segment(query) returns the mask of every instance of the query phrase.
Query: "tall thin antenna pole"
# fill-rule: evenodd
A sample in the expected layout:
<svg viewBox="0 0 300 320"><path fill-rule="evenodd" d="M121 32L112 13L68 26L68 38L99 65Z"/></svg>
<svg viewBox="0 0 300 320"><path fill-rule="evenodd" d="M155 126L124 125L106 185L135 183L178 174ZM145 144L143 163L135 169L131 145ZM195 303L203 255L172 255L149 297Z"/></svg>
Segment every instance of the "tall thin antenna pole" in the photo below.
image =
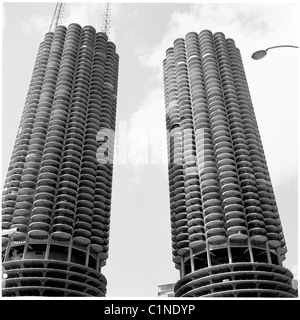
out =
<svg viewBox="0 0 300 320"><path fill-rule="evenodd" d="M107 37L110 33L111 25L111 3L106 3L104 9L102 25L102 32L106 33L107 35Z"/></svg>
<svg viewBox="0 0 300 320"><path fill-rule="evenodd" d="M55 9L51 22L49 30L50 32L54 32L57 25L62 23L62 18L64 10L64 7L65 5L62 1L61 3L57 3Z"/></svg>

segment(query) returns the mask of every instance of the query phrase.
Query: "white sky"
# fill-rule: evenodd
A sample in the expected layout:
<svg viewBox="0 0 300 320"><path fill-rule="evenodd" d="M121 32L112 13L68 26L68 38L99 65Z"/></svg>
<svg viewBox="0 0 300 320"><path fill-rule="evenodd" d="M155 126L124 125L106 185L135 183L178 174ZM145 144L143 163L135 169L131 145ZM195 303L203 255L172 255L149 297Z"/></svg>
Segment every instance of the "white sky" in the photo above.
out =
<svg viewBox="0 0 300 320"><path fill-rule="evenodd" d="M227 4L223 1L215 4L198 2L194 4L182 3L112 3L112 39L120 56L115 165L114 169L109 256L107 264L102 270L108 281L108 297L157 297L158 285L177 281L179 274L172 261L171 246L171 233L169 215L169 203L162 68L162 63L167 48L173 45L174 40L191 31L199 32L204 29L223 32L227 38L233 38L241 53L273 185L288 249L284 265L297 275L298 257L298 127L299 54L297 49L285 48L270 50L267 57L259 61L252 60L251 55L254 51L276 45L288 44L299 45L299 7L297 3L237 3ZM39 2L5 2L3 6L2 61L2 186L4 182L29 84L38 47L48 29L56 2L43 3ZM84 26L88 23L100 30L104 3L67 3L63 22L64 26L74 21Z"/></svg>

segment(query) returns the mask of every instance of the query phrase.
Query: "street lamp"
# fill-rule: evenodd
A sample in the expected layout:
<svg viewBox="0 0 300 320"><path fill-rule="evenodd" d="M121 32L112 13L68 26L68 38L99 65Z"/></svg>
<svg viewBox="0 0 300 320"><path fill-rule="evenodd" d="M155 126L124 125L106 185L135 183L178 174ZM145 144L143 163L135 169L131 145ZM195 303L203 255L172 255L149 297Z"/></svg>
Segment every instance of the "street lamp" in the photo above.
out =
<svg viewBox="0 0 300 320"><path fill-rule="evenodd" d="M19 229L17 228L13 228L11 229L3 230L1 235L4 236L8 235L8 236L13 234L19 231Z"/></svg>
<svg viewBox="0 0 300 320"><path fill-rule="evenodd" d="M285 47L298 48L299 48L298 46L288 45L278 45L280 46L276 46L270 47L265 50L261 50L257 51L252 54L252 58L255 60L259 60L263 58L267 55L267 51L270 49Z"/></svg>

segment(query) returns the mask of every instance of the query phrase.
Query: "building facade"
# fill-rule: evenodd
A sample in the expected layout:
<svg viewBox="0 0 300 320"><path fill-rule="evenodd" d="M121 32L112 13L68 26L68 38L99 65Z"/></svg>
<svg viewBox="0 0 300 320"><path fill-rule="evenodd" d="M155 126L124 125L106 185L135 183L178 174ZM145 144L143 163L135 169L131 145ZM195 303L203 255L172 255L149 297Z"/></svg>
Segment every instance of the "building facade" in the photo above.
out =
<svg viewBox="0 0 300 320"><path fill-rule="evenodd" d="M158 285L159 290L158 293L158 297L162 298L169 297L174 297L174 289L175 283L170 283L172 284L168 284Z"/></svg>
<svg viewBox="0 0 300 320"><path fill-rule="evenodd" d="M113 161L113 134L115 126L119 58L115 46L103 32L98 32L91 26L82 27L77 24L71 24L68 28L61 25L57 26L54 32L48 32L39 47L37 56L3 191L2 231L17 228L17 232L2 238L2 252L3 270L5 278L2 296L106 296L106 280L101 271L108 256L108 248Z"/></svg>
<svg viewBox="0 0 300 320"><path fill-rule="evenodd" d="M184 39L180 38L174 41L174 46L168 49L163 63L166 119L168 133L169 179L173 261L180 272L180 279L175 286L175 297L296 297L296 291L292 286L292 273L281 265L287 250L273 190L240 53L233 39L226 39L224 33L205 30L198 34L194 32L188 33Z"/></svg>

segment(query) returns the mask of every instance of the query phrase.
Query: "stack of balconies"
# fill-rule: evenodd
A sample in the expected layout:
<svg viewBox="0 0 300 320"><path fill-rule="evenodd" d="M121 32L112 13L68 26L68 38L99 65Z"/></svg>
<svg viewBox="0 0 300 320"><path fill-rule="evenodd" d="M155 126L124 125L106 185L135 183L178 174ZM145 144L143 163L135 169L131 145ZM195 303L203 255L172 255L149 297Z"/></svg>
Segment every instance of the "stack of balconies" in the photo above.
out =
<svg viewBox="0 0 300 320"><path fill-rule="evenodd" d="M17 264L21 264L28 259L37 259L36 251L44 252L39 258L43 260L42 266L47 268L49 259L65 261L69 268L73 262L100 272L108 255L108 248L112 171L112 160L115 123L118 70L118 56L115 51L115 45L108 41L107 35L97 31L91 26L81 27L77 24L72 24L67 28L59 25L53 33L47 33L40 47L35 67L12 158L4 192L4 204L3 229L18 227L19 230L8 243L4 238L5 264L13 260ZM109 151L110 161L100 164L97 160L97 154L101 145L97 140L97 135L103 128L110 129ZM101 288L95 293L105 295L105 277L98 284ZM13 293L12 289L7 289L7 294Z"/></svg>

